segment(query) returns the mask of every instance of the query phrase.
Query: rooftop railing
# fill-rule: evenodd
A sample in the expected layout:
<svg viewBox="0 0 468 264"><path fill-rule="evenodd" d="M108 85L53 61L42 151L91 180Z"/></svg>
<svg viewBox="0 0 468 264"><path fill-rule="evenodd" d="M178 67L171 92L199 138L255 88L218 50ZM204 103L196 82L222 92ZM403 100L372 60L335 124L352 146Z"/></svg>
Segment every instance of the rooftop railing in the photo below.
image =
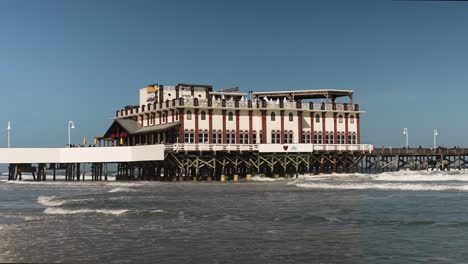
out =
<svg viewBox="0 0 468 264"><path fill-rule="evenodd" d="M221 99L223 100L200 99L196 98L190 99L179 98L179 99L168 100L164 102L157 102L139 106L124 109L116 111L116 117L130 116L145 113L155 112L163 110L168 110L169 108L188 107L216 108L221 109L267 109L292 109L297 110L297 109L317 111L359 111L359 107L357 104L341 103L318 103L308 102L304 103L300 102L282 101L278 100L274 101L267 101L263 100L255 101L237 101Z"/></svg>

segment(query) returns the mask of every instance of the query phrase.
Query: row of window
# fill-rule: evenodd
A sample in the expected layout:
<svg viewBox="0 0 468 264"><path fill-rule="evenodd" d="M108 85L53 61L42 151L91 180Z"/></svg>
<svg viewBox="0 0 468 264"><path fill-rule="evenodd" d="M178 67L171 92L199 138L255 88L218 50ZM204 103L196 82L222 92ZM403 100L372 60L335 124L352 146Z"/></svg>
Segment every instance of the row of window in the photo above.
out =
<svg viewBox="0 0 468 264"><path fill-rule="evenodd" d="M313 133L313 142L310 131L303 131L302 134L301 143L328 144L345 144L345 140L346 136L344 132L337 132L336 141L333 132L327 131L324 138L323 133L317 131ZM212 144L223 144L223 134L221 130L213 130L212 133ZM209 130L198 130L198 143L209 143ZM226 144L236 144L236 130L226 130ZM281 144L281 130L271 130L271 144ZM185 130L184 143L195 143L195 131L193 130ZM241 130L239 133L239 138L240 144L249 144L249 134L247 130ZM293 143L294 135L293 130L286 130L284 133L284 143ZM348 144L357 144L357 136L356 132L348 133ZM259 141L257 141L257 132L253 130L252 137L252 143L255 144L262 142L262 130L259 134Z"/></svg>
<svg viewBox="0 0 468 264"><path fill-rule="evenodd" d="M229 112L227 116L228 116L228 121L233 121L234 119L234 114L231 112ZM206 120L206 112L204 111L203 110L200 114L200 119L202 120ZM186 113L187 115L187 120L192 120L192 113L189 109ZM271 121L276 121L276 115L273 111L271 114ZM316 123L320 123L320 115L317 114L315 117L315 121ZM293 113L289 113L289 120L291 123L294 119L294 117ZM355 122L355 119L353 115L350 115L349 119L351 124ZM341 115L338 116L338 121L339 123L343 123L343 116Z"/></svg>

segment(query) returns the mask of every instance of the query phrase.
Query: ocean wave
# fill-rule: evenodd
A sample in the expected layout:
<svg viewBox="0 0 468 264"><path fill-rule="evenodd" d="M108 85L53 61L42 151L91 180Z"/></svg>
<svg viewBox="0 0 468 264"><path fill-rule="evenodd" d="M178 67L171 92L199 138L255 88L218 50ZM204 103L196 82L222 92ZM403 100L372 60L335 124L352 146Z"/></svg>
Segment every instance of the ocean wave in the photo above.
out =
<svg viewBox="0 0 468 264"><path fill-rule="evenodd" d="M338 184L322 183L301 183L295 184L297 187L311 189L329 189L352 190L364 190L369 189L392 190L417 191L451 191L449 190L458 191L468 191L468 185L439 185L417 184L402 184L376 183L368 182L366 183L342 183Z"/></svg>
<svg viewBox="0 0 468 264"><path fill-rule="evenodd" d="M108 191L110 193L125 192L137 192L139 191L134 189L122 187L117 187L119 188L115 188Z"/></svg>
<svg viewBox="0 0 468 264"><path fill-rule="evenodd" d="M61 198L54 196L40 196L37 198L37 202L42 205L47 206L55 207L60 206L66 204L75 203L79 203L88 201L92 201L95 199L93 198L73 199L69 199Z"/></svg>
<svg viewBox="0 0 468 264"><path fill-rule="evenodd" d="M76 209L74 210L70 209L66 209L54 207L49 207L44 210L45 215L46 214L55 215L61 215L82 214L88 214L93 213L109 215L120 215L129 212L129 210L125 209L114 210L108 209Z"/></svg>
<svg viewBox="0 0 468 264"><path fill-rule="evenodd" d="M263 182L269 182L282 181L287 180L289 179L283 178L272 178L260 176L255 176L251 178L252 181Z"/></svg>

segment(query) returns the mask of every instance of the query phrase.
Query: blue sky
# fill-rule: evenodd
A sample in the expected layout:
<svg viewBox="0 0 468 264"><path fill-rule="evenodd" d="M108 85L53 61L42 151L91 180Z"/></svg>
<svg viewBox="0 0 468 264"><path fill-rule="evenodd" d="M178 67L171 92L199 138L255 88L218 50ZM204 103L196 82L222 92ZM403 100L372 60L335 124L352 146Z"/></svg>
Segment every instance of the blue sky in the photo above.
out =
<svg viewBox="0 0 468 264"><path fill-rule="evenodd" d="M380 146L400 146L404 144L402 129L408 126L410 133L410 145L432 145L432 129L438 128L440 144L468 146L467 134L468 128L467 107L468 89L468 2L398 1L375 0L369 1L158 1L135 1L1 0L0 5L0 127L0 146L6 146L6 121L13 121L13 146L63 146L67 141L67 120L74 120L77 126L73 133L75 142L104 133L116 109L125 105L138 103L138 89L150 83L175 84L180 82L212 84L218 89L239 86L245 91L334 88L355 90L355 99L367 113L362 119L362 141Z"/></svg>

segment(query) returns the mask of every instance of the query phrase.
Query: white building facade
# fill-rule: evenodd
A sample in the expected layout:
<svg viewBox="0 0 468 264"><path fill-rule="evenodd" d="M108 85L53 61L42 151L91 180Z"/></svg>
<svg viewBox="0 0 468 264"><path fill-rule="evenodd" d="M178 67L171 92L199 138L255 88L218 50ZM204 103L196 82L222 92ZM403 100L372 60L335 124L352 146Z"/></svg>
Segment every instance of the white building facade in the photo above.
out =
<svg viewBox="0 0 468 264"><path fill-rule="evenodd" d="M358 105L353 103L353 90L308 90L241 93L236 89L221 91L213 91L213 87L208 85L180 84L172 86L154 84L141 89L139 105L129 106L117 111L114 122L103 137L114 140L114 144L127 146L157 144L214 144L218 145L229 144L251 145L268 144L306 144L329 145L360 145L360 117L364 112L360 111ZM336 102L344 99L344 102Z"/></svg>

